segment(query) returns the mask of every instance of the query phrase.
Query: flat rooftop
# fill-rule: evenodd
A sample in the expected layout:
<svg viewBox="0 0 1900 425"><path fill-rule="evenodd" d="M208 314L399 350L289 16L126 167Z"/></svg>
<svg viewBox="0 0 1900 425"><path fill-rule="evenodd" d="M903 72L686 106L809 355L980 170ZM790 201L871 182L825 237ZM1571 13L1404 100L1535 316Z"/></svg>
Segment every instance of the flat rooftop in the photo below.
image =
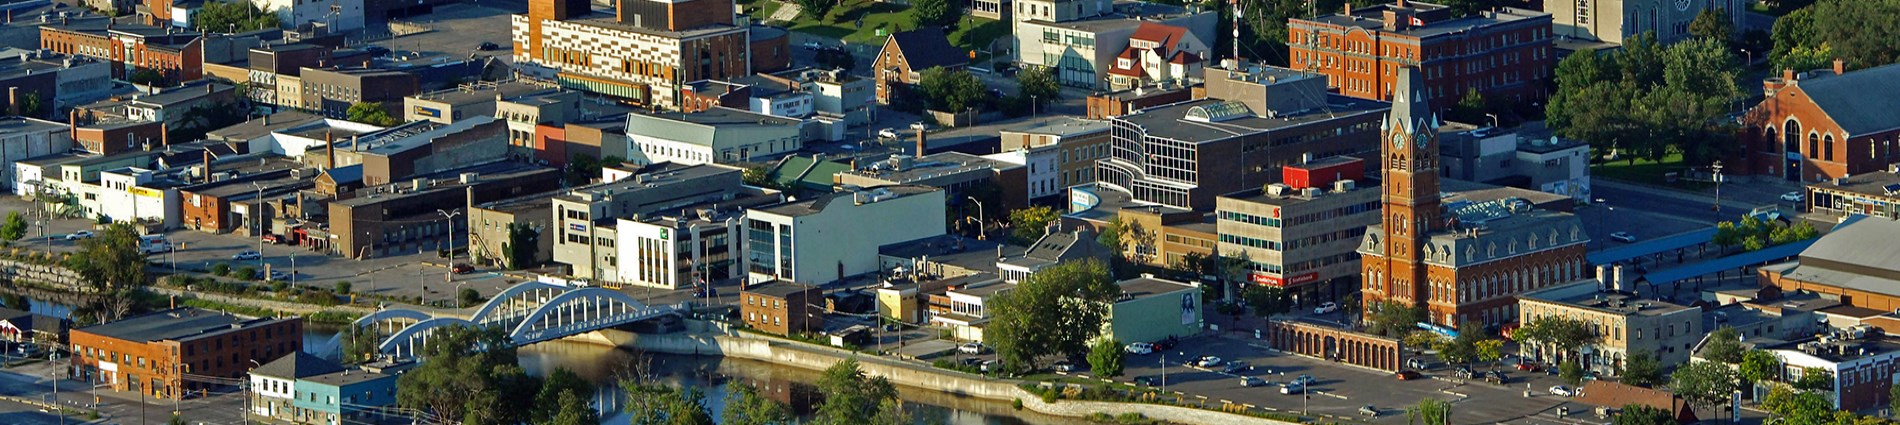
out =
<svg viewBox="0 0 1900 425"><path fill-rule="evenodd" d="M862 193L866 196L872 196L878 191L886 191L894 198L898 198L939 191L942 189L924 186L905 185L891 185L866 188L861 192L836 192L820 195L810 199L795 201L757 209L755 211L787 216L802 216L820 213L832 203L840 199L854 197Z"/></svg>
<svg viewBox="0 0 1900 425"><path fill-rule="evenodd" d="M373 133L370 137L358 139L363 145L361 153L382 156L394 155L431 144L436 138L464 131L477 126L493 122L495 118L487 116L476 116L446 124L442 124L426 121L417 121Z"/></svg>
<svg viewBox="0 0 1900 425"><path fill-rule="evenodd" d="M1004 244L998 240L979 240L951 234L947 234L909 241L879 246L879 255L885 257L911 259L927 258L929 262L952 266L960 269L993 273L997 271L996 264L999 258L1013 258L1023 256L1027 248L1020 246Z"/></svg>
<svg viewBox="0 0 1900 425"><path fill-rule="evenodd" d="M1633 293L1599 290L1594 280L1586 280L1567 285L1563 285L1522 294L1521 298L1528 298L1627 316L1661 316L1699 308L1676 304L1654 299L1642 298Z"/></svg>
<svg viewBox="0 0 1900 425"><path fill-rule="evenodd" d="M775 280L767 283L750 285L744 292L751 294L755 294L777 298L784 298L792 294L810 290L819 290L816 286L800 284L791 282Z"/></svg>
<svg viewBox="0 0 1900 425"><path fill-rule="evenodd" d="M246 141L266 136L277 131L325 119L315 114L292 110L280 112L208 132L206 137L213 140L234 141Z"/></svg>
<svg viewBox="0 0 1900 425"><path fill-rule="evenodd" d="M1144 276L1139 278L1131 279L1118 282L1123 294L1121 301L1134 300L1194 288L1194 286L1184 283Z"/></svg>
<svg viewBox="0 0 1900 425"><path fill-rule="evenodd" d="M1093 32L1099 32L1123 28L1131 28L1139 26L1143 21L1157 21L1193 15L1199 13L1210 13L1210 10L1191 11L1187 7L1141 1L1124 0L1115 2L1113 11L1106 11L1101 15L1084 19L1061 22L1054 22L1037 19L1032 19L1027 21L1035 24Z"/></svg>
<svg viewBox="0 0 1900 425"><path fill-rule="evenodd" d="M743 171L730 167L708 164L686 165L671 163L664 163L651 166L630 177L615 181L598 183L570 189L560 193L555 199L572 202L590 203L597 199L604 200L607 195L622 196L635 196L645 189L684 183L716 175Z"/></svg>
<svg viewBox="0 0 1900 425"><path fill-rule="evenodd" d="M338 387L382 379L393 379L395 376L361 370L355 370L347 368L342 371L301 378L300 381Z"/></svg>
<svg viewBox="0 0 1900 425"><path fill-rule="evenodd" d="M1872 357L1888 355L1900 351L1900 338L1878 335L1870 335L1860 339L1847 339L1824 342L1818 338L1807 338L1758 348L1770 350L1780 350L1802 352L1827 361L1837 363Z"/></svg>
<svg viewBox="0 0 1900 425"><path fill-rule="evenodd" d="M46 132L67 130L68 126L63 123L23 117L0 117L0 134L14 134L26 132Z"/></svg>
<svg viewBox="0 0 1900 425"><path fill-rule="evenodd" d="M177 308L130 317L114 322L77 329L84 332L127 341L147 342L167 340L177 340L231 329L235 326L244 327L269 321L282 320L251 318L196 308Z"/></svg>
<svg viewBox="0 0 1900 425"><path fill-rule="evenodd" d="M716 25L679 31L669 31L638 27L634 25L620 22L614 17L614 11L610 9L595 9L590 15L564 21L564 22L618 31L624 31L670 38L687 39L729 31L744 29L733 25Z"/></svg>
<svg viewBox="0 0 1900 425"><path fill-rule="evenodd" d="M896 156L889 160L877 161L864 169L842 172L864 177L869 177L896 184L909 183L942 176L981 171L1004 170L1022 167L1021 165L959 152L941 152L917 158L907 158Z"/></svg>
<svg viewBox="0 0 1900 425"><path fill-rule="evenodd" d="M1007 132L1063 136L1094 133L1108 130L1109 126L1108 122L1104 120L1091 120L1073 116L1051 116L1044 118L1033 119L1027 122L1003 128L1001 132Z"/></svg>
<svg viewBox="0 0 1900 425"><path fill-rule="evenodd" d="M1247 115L1216 122L1191 121L1186 118L1189 110L1198 106L1210 106L1228 102L1227 100L1208 98L1153 107L1131 114L1115 118L1126 121L1145 128L1148 135L1194 143L1208 142L1304 125L1360 115L1382 113L1390 107L1388 103L1347 97L1329 93L1325 95L1327 106L1298 113L1270 117L1257 115L1266 111L1254 111Z"/></svg>
<svg viewBox="0 0 1900 425"><path fill-rule="evenodd" d="M1810 187L1816 189L1841 191L1877 197L1900 198L1900 174L1884 171L1874 172L1849 176L1845 179L1832 179L1807 185Z"/></svg>
<svg viewBox="0 0 1900 425"><path fill-rule="evenodd" d="M503 100L559 91L558 89L514 81L497 83L473 84L466 83L455 88L451 88L408 96L423 101L439 102L451 105L465 105L496 101L498 96Z"/></svg>
<svg viewBox="0 0 1900 425"><path fill-rule="evenodd" d="M1334 13L1310 19L1292 19L1289 23L1311 22L1399 34L1422 38L1463 32L1531 19L1549 19L1551 15L1540 11L1509 7L1502 7L1462 17L1438 20L1426 16L1452 16L1448 13L1440 14L1427 14L1447 7L1440 5L1408 1L1406 9L1422 12L1423 25L1413 26L1402 30L1384 31L1383 12L1398 7L1392 3L1354 9L1351 15Z"/></svg>

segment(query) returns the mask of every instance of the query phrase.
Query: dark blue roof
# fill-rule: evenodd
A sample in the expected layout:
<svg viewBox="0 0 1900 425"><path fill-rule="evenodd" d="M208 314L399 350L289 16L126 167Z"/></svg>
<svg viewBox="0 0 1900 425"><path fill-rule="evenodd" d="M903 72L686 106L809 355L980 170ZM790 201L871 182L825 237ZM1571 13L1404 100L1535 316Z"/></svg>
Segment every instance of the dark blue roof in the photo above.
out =
<svg viewBox="0 0 1900 425"><path fill-rule="evenodd" d="M1717 259L1650 273L1640 278L1656 285L1660 285L1726 270L1735 270L1745 266L1760 264L1779 259L1797 256L1815 242L1816 238L1771 247Z"/></svg>
<svg viewBox="0 0 1900 425"><path fill-rule="evenodd" d="M327 171L326 174L331 176L333 183L340 185L358 183L362 181L363 177L362 166L359 164L334 168Z"/></svg>
<svg viewBox="0 0 1900 425"><path fill-rule="evenodd" d="M1586 255L1587 261L1592 264L1609 264L1649 255L1666 252L1710 242L1716 232L1716 228L1712 226L1706 228L1616 247L1592 253Z"/></svg>

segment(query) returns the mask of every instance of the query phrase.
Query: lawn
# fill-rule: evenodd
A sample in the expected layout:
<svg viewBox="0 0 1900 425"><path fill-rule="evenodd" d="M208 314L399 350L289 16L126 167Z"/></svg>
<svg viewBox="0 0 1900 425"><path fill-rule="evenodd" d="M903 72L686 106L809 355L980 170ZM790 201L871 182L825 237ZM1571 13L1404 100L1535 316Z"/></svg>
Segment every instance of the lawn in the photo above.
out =
<svg viewBox="0 0 1900 425"><path fill-rule="evenodd" d="M1671 184L1666 180L1665 173L1686 171L1690 167L1683 164L1682 154L1678 152L1670 152L1658 162L1644 159L1637 159L1633 163L1625 158L1591 166L1591 175L1601 178L1660 186L1675 186L1693 189L1698 189L1708 184L1700 182L1680 181Z"/></svg>
<svg viewBox="0 0 1900 425"><path fill-rule="evenodd" d="M883 44L884 35L916 28L915 18L911 8L907 6L868 0L846 0L834 9L823 22L803 15L785 25L792 30L827 37L841 39L850 44L869 45ZM967 50L984 50L993 41L1007 34L1009 30L1008 23L990 19L970 17L966 15L964 19L959 20L948 35L952 44ZM755 18L764 19L779 7L775 0L753 0L747 8Z"/></svg>

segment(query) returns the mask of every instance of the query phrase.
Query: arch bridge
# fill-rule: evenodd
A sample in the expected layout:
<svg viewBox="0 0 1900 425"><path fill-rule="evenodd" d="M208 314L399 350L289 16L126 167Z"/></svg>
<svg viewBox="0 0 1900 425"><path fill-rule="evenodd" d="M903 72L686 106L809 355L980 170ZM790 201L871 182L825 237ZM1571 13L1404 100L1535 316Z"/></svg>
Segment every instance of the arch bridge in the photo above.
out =
<svg viewBox="0 0 1900 425"><path fill-rule="evenodd" d="M628 324L678 312L678 305L650 306L618 291L594 287L569 287L531 281L507 288L480 306L473 315L466 318L430 313L409 309L385 309L357 320L354 326L379 330L379 336L390 330L378 345L378 352L402 357L416 356L436 330L451 326L500 327L506 330L510 342L516 347Z"/></svg>

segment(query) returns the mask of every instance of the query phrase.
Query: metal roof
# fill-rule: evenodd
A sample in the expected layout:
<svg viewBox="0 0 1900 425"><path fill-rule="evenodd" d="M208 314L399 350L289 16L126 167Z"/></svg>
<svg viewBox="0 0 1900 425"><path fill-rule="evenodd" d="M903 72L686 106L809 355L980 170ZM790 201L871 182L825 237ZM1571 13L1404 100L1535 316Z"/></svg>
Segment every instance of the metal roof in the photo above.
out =
<svg viewBox="0 0 1900 425"><path fill-rule="evenodd" d="M1796 256L1814 244L1817 240L1806 240L1771 247L1717 259L1650 273L1639 278L1657 286L1727 270L1735 270L1745 266L1760 264L1778 259Z"/></svg>
<svg viewBox="0 0 1900 425"><path fill-rule="evenodd" d="M1711 242L1716 231L1716 227L1711 226L1705 228L1607 249L1587 254L1585 259L1592 264L1608 264L1689 247Z"/></svg>

